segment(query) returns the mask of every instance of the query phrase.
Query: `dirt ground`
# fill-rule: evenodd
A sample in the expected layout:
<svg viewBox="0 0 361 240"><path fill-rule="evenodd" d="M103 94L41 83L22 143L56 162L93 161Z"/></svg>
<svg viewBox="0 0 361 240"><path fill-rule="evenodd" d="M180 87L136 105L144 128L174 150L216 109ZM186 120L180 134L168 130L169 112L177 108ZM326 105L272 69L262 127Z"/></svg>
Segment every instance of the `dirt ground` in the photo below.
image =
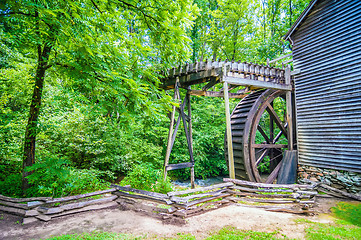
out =
<svg viewBox="0 0 361 240"><path fill-rule="evenodd" d="M76 215L61 217L48 222L39 222L26 225L22 225L20 218L0 212L0 239L38 239L67 234L96 231L102 231L122 233L126 233L138 236L146 236L146 238L159 238L176 236L177 233L189 233L194 235L197 239L201 239L218 230L226 226L233 226L239 229L270 232L277 230L282 234L290 238L303 239L306 225L294 222L294 220L300 218L305 218L311 221L327 223L333 221L332 217L327 214L330 213L330 207L334 206L340 200L336 199L319 199L313 209L319 213L313 216L306 216L287 213L271 212L262 209L235 204L208 212L179 221L167 221L144 215L146 213L130 211L122 211L117 208L100 210L81 213Z"/></svg>

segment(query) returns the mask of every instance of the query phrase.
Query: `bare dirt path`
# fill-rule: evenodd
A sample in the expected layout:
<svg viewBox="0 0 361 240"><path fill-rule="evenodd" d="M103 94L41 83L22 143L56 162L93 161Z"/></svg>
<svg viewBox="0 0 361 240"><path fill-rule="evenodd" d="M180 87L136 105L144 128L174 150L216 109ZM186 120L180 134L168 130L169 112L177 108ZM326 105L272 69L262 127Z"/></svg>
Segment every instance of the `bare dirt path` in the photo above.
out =
<svg viewBox="0 0 361 240"><path fill-rule="evenodd" d="M138 236L146 236L146 238L159 238L176 236L177 233L189 233L195 235L197 239L201 239L218 230L226 226L232 226L244 230L249 230L271 232L276 231L290 238L303 239L305 225L296 223L294 219L306 218L312 221L321 221L323 222L332 221L332 218L324 218L322 214L308 217L285 213L269 212L261 209L236 205L231 205L226 207L215 210L196 216L188 218L182 223L178 222L174 223L166 223L161 220L147 216L140 212L128 211L122 211L116 208L82 213L76 215L63 217L59 218L47 223L43 222L26 225L19 224L20 218L2 213L0 213L0 239L38 239L67 234L96 231L102 231L124 233L132 234ZM321 200L317 205L315 209L322 213L328 212L331 206L335 205L338 200Z"/></svg>

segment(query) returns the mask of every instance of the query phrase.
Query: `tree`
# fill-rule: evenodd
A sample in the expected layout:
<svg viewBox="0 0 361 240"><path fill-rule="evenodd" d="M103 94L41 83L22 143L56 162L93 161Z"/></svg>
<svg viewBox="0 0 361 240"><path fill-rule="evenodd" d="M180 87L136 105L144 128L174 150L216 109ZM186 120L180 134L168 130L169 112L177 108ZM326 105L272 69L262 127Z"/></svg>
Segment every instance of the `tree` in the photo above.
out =
<svg viewBox="0 0 361 240"><path fill-rule="evenodd" d="M28 189L27 176L32 172L27 172L26 168L34 164L36 157L36 139L44 85L47 78L60 79L84 95L85 99L90 100L108 109L106 114L123 118L123 122L131 116L126 113L142 109L143 112L153 113L158 111L153 103L167 103L170 99L161 92L155 87L159 84L157 70L182 62L188 54L188 38L184 32L191 26L192 15L196 12L196 8L187 1L149 1L145 2L114 0L101 1L89 0L80 1L66 0L59 1L31 0L16 1L10 0L0 4L1 27L10 41L13 48L17 48L34 60L33 92L30 103L29 115L24 138L23 169L23 190Z"/></svg>

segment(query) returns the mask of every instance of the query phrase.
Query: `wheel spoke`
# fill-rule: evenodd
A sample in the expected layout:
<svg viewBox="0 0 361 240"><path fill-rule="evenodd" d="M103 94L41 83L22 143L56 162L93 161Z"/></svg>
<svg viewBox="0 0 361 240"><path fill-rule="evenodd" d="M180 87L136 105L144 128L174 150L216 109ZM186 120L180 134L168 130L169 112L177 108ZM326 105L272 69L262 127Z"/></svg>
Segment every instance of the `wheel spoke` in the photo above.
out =
<svg viewBox="0 0 361 240"><path fill-rule="evenodd" d="M282 135L282 131L280 131L276 136L273 141L273 145L274 144L279 140ZM284 127L286 128L288 125L288 123L286 123Z"/></svg>
<svg viewBox="0 0 361 240"><path fill-rule="evenodd" d="M269 149L265 149L265 150L257 160L256 163L255 163L257 167L258 167L258 166L262 160L263 160L266 155L267 157L267 155L269 151Z"/></svg>
<svg viewBox="0 0 361 240"><path fill-rule="evenodd" d="M265 183L271 183L277 178L279 170L280 170L281 165L282 161L279 163L278 164L272 172L268 177Z"/></svg>
<svg viewBox="0 0 361 240"><path fill-rule="evenodd" d="M261 126L258 125L257 127L258 131L259 131L266 141L267 143L271 143L271 140L270 139L261 127Z"/></svg>
<svg viewBox="0 0 361 240"><path fill-rule="evenodd" d="M267 107L266 109L269 114L273 116L272 117L274 121L279 128L282 132L287 139L288 134L287 136L287 131L284 127L282 122L274 110L272 106L268 103L266 103Z"/></svg>

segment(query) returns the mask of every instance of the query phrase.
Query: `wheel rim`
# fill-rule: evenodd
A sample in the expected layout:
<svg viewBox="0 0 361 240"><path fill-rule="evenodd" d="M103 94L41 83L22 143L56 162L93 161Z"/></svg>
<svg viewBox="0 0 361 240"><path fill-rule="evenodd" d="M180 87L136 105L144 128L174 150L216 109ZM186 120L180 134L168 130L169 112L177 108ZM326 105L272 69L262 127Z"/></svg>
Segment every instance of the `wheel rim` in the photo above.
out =
<svg viewBox="0 0 361 240"><path fill-rule="evenodd" d="M244 179L257 182L269 182L276 177L278 172L272 170L279 169L280 165L279 163L282 159L284 151L287 147L285 139L287 138L287 127L282 120L284 116L273 116L274 112L276 112L272 106L274 102L284 98L285 93L283 91L269 90L261 90L263 91L254 92L241 100L231 114L232 137L234 161L236 178ZM265 131L265 127L259 124L264 122L262 118L267 114L272 117L272 122L275 127L273 133ZM260 166L263 166L269 159L271 172L272 178L264 178ZM228 163L227 150L227 140L225 137L226 159ZM282 140L281 145L279 140Z"/></svg>
<svg viewBox="0 0 361 240"><path fill-rule="evenodd" d="M274 105L283 105L282 113L285 113L285 102L284 100L285 92L279 91L268 90L270 94L265 94L264 96L269 95L265 98L261 99L258 102L259 107L253 117L251 129L248 141L249 141L249 159L253 175L257 182L261 182L272 183L277 177L283 155L284 150L288 148L287 141L287 125L284 116L278 116L280 115L275 109ZM269 131L266 130L260 123L262 117L269 115ZM265 178L261 174L265 165L268 165L269 175ZM273 125L273 132L271 129L271 125ZM261 144L260 141L264 140ZM260 139L259 136L263 136Z"/></svg>

